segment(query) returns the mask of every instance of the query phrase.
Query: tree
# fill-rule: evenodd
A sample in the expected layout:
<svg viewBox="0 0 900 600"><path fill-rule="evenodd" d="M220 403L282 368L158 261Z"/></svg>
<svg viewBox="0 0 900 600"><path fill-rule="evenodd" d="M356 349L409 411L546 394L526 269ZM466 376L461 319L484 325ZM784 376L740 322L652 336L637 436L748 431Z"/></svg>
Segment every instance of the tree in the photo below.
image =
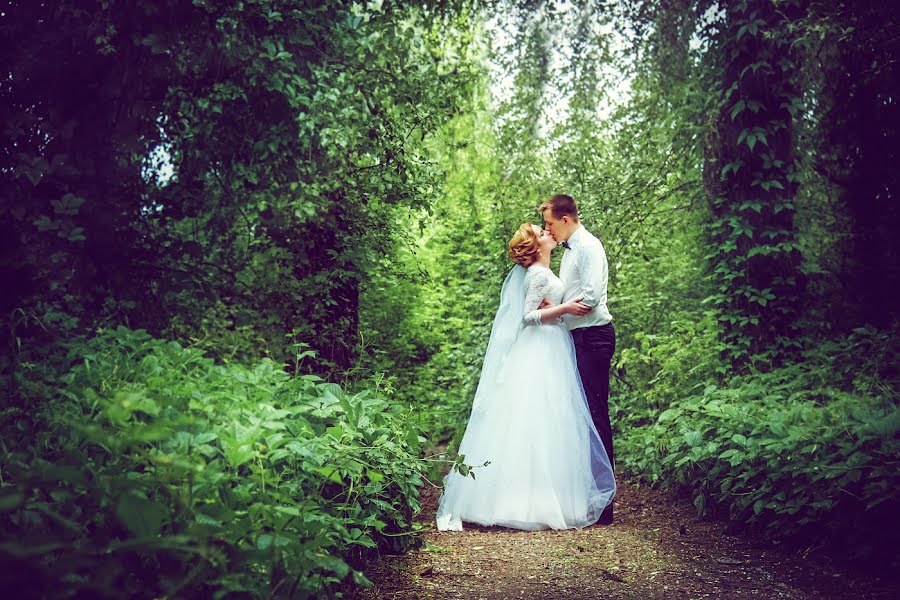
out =
<svg viewBox="0 0 900 600"><path fill-rule="evenodd" d="M896 94L900 40L896 34L898 27L896 11L882 2L811 2L809 16L797 24L798 34L810 48L809 81L817 99L814 167L836 190L841 204L849 217L849 244L842 244L841 285L836 289L842 298L841 310L834 313L835 320L853 326L866 322L886 328L897 320L900 305L892 291L900 287L900 208L897 201L900 179L896 166L899 160L897 140L900 135L900 114Z"/></svg>
<svg viewBox="0 0 900 600"><path fill-rule="evenodd" d="M11 118L2 138L3 214L12 216L4 265L17 284L4 307L48 328L51 316L69 315L69 325L83 332L105 323L125 323L183 337L209 336L221 355L270 353L281 361L290 342L312 344L328 369L338 373L352 364L358 337L359 286L374 262L391 253L396 210L427 206L435 194L437 174L422 151L422 139L453 112L467 88L465 3L448 6L329 3L316 6L296 0L222 3L168 2L12 3L2 17L3 46L13 58L1 98ZM14 326L10 341L29 333Z"/></svg>
<svg viewBox="0 0 900 600"><path fill-rule="evenodd" d="M725 21L717 49L721 66L722 103L709 134L706 153L705 182L714 218L710 226L711 240L716 246L714 272L719 291L713 298L720 311L730 358L739 363L773 349L776 360L790 342L790 331L799 311L803 284L798 269L801 260L793 222L798 176L794 145L794 124L801 100L794 81L799 67L785 24L803 11L802 3L740 0L726 4Z"/></svg>

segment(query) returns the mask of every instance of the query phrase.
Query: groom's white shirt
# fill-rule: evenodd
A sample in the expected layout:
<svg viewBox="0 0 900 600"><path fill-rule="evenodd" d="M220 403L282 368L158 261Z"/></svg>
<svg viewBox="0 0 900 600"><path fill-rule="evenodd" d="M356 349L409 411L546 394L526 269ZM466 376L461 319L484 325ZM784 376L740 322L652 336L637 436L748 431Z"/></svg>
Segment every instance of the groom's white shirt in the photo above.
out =
<svg viewBox="0 0 900 600"><path fill-rule="evenodd" d="M560 269L560 278L565 287L563 303L581 296L582 303L594 309L583 316L565 315L564 320L569 330L584 327L603 325L613 320L607 306L608 264L604 248L599 240L580 224L567 241L569 246L564 252Z"/></svg>

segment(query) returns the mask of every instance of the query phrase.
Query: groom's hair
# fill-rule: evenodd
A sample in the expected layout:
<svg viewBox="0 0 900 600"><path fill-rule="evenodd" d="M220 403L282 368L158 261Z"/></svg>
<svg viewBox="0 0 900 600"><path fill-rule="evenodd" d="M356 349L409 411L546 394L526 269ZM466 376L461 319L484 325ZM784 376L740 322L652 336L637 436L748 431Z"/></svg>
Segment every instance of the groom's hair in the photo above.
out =
<svg viewBox="0 0 900 600"><path fill-rule="evenodd" d="M568 216L573 220L578 221L578 210L574 199L570 196L563 194L558 194L552 196L546 200L539 206L538 210L542 213L546 210L550 210L554 218L560 219L564 216Z"/></svg>

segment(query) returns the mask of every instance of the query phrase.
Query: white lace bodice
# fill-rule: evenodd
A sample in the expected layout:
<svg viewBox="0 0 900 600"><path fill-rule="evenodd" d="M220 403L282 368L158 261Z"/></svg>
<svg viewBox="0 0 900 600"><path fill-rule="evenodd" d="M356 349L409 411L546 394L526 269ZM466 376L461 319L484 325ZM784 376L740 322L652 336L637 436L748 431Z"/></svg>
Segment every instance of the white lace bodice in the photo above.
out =
<svg viewBox="0 0 900 600"><path fill-rule="evenodd" d="M559 278L549 268L535 264L527 269L525 281L526 292L523 321L525 326L541 325L541 317L538 307L545 298L552 305L559 304L563 298L564 286Z"/></svg>

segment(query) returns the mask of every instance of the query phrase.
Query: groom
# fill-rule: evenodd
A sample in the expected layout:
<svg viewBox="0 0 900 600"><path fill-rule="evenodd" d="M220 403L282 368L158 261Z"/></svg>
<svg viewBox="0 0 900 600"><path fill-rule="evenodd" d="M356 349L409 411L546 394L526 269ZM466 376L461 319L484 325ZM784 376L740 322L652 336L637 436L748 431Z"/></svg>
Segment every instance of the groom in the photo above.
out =
<svg viewBox="0 0 900 600"><path fill-rule="evenodd" d="M615 349L615 333L607 306L608 263L604 249L600 241L580 224L575 201L571 196L561 194L552 196L540 205L545 228L565 249L560 269L560 277L565 287L563 303L578 297L584 298L581 303L592 309L583 316L566 315L566 323L573 337L578 368L593 421L606 450L611 464L615 466L608 404L610 363ZM609 504L598 523L609 524L613 523L613 505Z"/></svg>

